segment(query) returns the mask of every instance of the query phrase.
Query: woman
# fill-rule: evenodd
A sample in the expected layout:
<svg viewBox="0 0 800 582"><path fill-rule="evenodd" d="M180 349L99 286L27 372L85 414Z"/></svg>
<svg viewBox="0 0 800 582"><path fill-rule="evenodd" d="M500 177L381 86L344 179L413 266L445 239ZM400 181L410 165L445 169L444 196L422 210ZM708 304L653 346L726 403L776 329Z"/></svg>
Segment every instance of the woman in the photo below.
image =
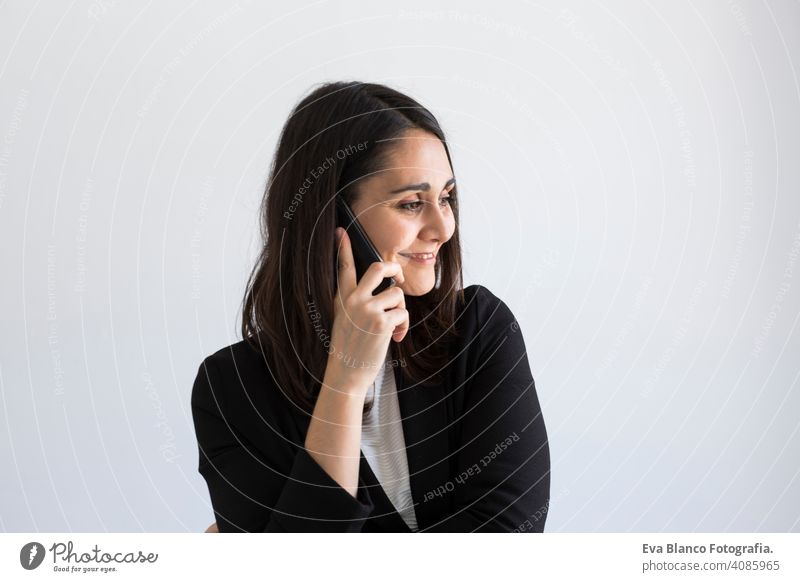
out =
<svg viewBox="0 0 800 582"><path fill-rule="evenodd" d="M260 216L265 244L249 279L243 304L242 341L217 351L201 363L192 391L192 409L199 450L199 471L206 480L219 532L543 531L549 501L550 463L547 436L520 329L509 308L486 288L475 284L463 290L458 222L458 194L445 136L433 115L410 97L380 84L341 82L322 85L297 104L282 130ZM349 235L336 224L335 195L344 198L382 257L357 280ZM373 296L373 291L389 276L397 283Z"/></svg>

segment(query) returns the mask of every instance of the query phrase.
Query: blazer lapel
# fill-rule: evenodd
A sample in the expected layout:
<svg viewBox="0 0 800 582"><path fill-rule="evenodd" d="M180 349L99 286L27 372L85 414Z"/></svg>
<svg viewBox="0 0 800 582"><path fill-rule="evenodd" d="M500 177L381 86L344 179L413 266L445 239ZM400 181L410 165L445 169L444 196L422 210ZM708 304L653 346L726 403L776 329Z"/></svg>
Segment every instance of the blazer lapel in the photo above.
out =
<svg viewBox="0 0 800 582"><path fill-rule="evenodd" d="M446 488L450 478L450 449L448 439L448 426L449 422L445 397L445 388L442 384L426 383L407 386L405 375L400 367L395 367L395 375L409 470L409 478L415 513L419 529L423 529L438 522L441 518L449 513L449 497L446 493Z"/></svg>
<svg viewBox="0 0 800 582"><path fill-rule="evenodd" d="M371 522L371 529L392 532L411 532L410 528L399 514L376 477L362 451L360 462L360 480L368 490L374 505L372 513L367 523Z"/></svg>

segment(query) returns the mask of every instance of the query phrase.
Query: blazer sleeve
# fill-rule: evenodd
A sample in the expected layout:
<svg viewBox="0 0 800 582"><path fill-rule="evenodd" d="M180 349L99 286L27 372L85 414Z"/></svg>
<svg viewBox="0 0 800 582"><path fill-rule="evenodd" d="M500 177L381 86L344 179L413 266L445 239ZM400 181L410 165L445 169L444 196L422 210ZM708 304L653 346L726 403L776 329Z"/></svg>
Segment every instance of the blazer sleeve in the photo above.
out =
<svg viewBox="0 0 800 582"><path fill-rule="evenodd" d="M235 414L226 410L224 388L217 365L212 356L204 360L199 369L192 390L191 405L199 453L199 471L206 481L219 532L359 532L374 506L366 487L359 487L356 498L338 484L309 454L306 450L276 436L275 441L254 444L247 441L238 429Z"/></svg>
<svg viewBox="0 0 800 582"><path fill-rule="evenodd" d="M452 493L453 508L452 516L424 530L438 532L543 532L550 497L550 457L547 433L530 368L522 332L510 309L486 289L481 287L484 305L480 307L478 342L478 353L474 373L465 383L464 408L459 422L460 426Z"/></svg>

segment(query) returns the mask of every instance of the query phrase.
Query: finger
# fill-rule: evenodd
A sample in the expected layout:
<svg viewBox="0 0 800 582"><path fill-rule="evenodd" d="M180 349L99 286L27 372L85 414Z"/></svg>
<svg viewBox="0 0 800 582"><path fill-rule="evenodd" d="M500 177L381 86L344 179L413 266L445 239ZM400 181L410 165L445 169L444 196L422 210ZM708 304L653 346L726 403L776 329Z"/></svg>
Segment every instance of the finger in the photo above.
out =
<svg viewBox="0 0 800 582"><path fill-rule="evenodd" d="M370 303L383 311L396 308L405 308L405 295L400 287L396 286L391 286L380 293L374 296Z"/></svg>
<svg viewBox="0 0 800 582"><path fill-rule="evenodd" d="M407 334L409 327L409 319L405 301L405 295L399 287L394 286L387 289L378 294L375 298L377 305L384 310L406 312L400 315L400 323L395 326L392 332L392 338L398 343L402 341Z"/></svg>
<svg viewBox="0 0 800 582"><path fill-rule="evenodd" d="M400 343L404 339L407 334L408 330L408 326L404 327L398 326L393 333L393 339L396 343Z"/></svg>
<svg viewBox="0 0 800 582"><path fill-rule="evenodd" d="M384 278L391 277L397 277L397 282L402 282L403 278L402 268L399 263L391 261L376 261L369 266L361 280L358 283L358 288L365 293L371 294L380 284Z"/></svg>
<svg viewBox="0 0 800 582"><path fill-rule="evenodd" d="M395 326L392 332L392 337L397 344L406 336L409 326L409 315L407 310L399 308L386 312L389 317L389 321Z"/></svg>
<svg viewBox="0 0 800 582"><path fill-rule="evenodd" d="M346 299L356 288L356 275L354 261L349 237L344 228L337 227L336 231L342 234L337 246L337 260L338 270L337 275L338 279L337 283L341 297Z"/></svg>

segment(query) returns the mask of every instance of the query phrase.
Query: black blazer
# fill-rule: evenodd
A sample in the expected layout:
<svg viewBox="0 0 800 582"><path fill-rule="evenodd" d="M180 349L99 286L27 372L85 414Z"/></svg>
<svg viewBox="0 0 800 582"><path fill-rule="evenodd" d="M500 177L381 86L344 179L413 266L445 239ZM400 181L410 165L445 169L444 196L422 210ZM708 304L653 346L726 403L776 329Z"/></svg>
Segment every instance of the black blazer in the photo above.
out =
<svg viewBox="0 0 800 582"><path fill-rule="evenodd" d="M457 323L464 330L447 366L445 383L408 385L401 366L394 367L409 469L409 480L419 531L454 532L543 531L549 503L550 465L548 439L526 353L522 332L509 308L486 288L475 284L465 289L465 301ZM310 417L289 402L277 386L263 355L242 340L209 356L200 365L190 398L199 451L199 473L205 478L220 532L411 532L383 490L362 453L356 498L338 485L303 448Z"/></svg>

